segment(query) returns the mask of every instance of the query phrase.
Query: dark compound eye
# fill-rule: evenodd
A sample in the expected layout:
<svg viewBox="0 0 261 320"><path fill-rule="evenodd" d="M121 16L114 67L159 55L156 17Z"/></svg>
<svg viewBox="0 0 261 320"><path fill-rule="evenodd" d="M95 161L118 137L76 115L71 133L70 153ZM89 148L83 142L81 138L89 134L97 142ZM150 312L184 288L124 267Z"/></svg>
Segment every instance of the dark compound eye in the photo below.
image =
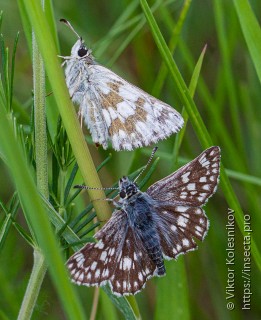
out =
<svg viewBox="0 0 261 320"><path fill-rule="evenodd" d="M121 198L125 198L126 194L124 191L121 191L119 195L120 195Z"/></svg>
<svg viewBox="0 0 261 320"><path fill-rule="evenodd" d="M87 53L87 49L85 47L81 47L78 51L78 56L81 57L85 56Z"/></svg>

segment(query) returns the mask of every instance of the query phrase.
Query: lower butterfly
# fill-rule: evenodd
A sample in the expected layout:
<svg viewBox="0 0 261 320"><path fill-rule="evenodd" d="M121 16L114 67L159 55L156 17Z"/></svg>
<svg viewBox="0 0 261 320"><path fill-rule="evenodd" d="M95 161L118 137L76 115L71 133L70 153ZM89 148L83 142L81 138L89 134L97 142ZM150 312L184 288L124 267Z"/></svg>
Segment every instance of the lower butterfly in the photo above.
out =
<svg viewBox="0 0 261 320"><path fill-rule="evenodd" d="M136 294L145 286L147 280L154 276L164 276L166 272L163 259L176 259L179 255L198 248L193 238L203 240L209 228L209 222L202 207L215 192L218 186L220 163L220 148L215 146L206 150L195 159L168 176L150 186L146 192L141 192L134 181L130 181L126 176L119 180L119 195L120 199L117 204L117 208L108 222L95 235L96 243L88 243L68 260L67 265L71 275L72 281L79 285L94 286L102 286L108 283L113 293L118 296Z"/></svg>
<svg viewBox="0 0 261 320"><path fill-rule="evenodd" d="M71 55L66 57L61 57L64 59L66 82L71 97L73 102L79 105L79 114L84 120L91 133L93 142L98 145L102 145L104 149L108 149L108 142L111 141L113 149L118 150L132 150L136 148L153 144L160 140L164 139L179 131L182 127L184 122L182 116L174 109L165 103L157 99L135 86L131 84L107 68L97 63L91 53L91 50L86 47L82 38L77 34L68 21L61 19L61 21L71 28L78 38L71 51Z"/></svg>

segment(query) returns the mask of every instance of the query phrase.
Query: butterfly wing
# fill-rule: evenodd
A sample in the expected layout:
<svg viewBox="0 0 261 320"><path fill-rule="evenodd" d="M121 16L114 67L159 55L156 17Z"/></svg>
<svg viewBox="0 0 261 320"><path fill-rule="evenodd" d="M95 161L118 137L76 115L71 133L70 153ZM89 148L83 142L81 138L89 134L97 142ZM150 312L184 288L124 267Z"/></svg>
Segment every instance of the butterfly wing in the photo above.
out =
<svg viewBox="0 0 261 320"><path fill-rule="evenodd" d="M132 294L136 294L144 287L147 280L155 274L156 266L149 257L141 241L134 231L128 224L127 216L125 211L120 210L115 212L108 222L94 237L99 241L96 243L89 243L76 253L68 260L67 265L71 275L72 281L80 285L95 286L101 286L109 283L113 293L119 296Z"/></svg>
<svg viewBox="0 0 261 320"><path fill-rule="evenodd" d="M92 140L96 143L103 146L104 149L107 149L108 145L109 136L108 129L102 110L100 98L99 93L95 90L95 86L92 85L95 76L92 72L93 65L88 63L83 59L69 59L65 60L66 66L65 70L66 82L67 86L69 90L70 96L73 102L79 105L79 113L84 119L87 126L90 131L92 136Z"/></svg>
<svg viewBox="0 0 261 320"><path fill-rule="evenodd" d="M203 209L199 207L198 208L185 206L164 206L164 205L160 207L158 220L157 231L159 235L160 239L161 248L165 259L170 259L177 258L179 254L184 254L189 251L195 250L198 247L193 238L196 238L202 241L207 233L209 226L209 222L207 218Z"/></svg>
<svg viewBox="0 0 261 320"><path fill-rule="evenodd" d="M208 231L209 223L204 211L201 207L213 194L217 188L220 164L220 151L219 147L211 147L205 151L195 159L172 174L154 184L147 190L147 194L153 198L155 202L155 210L158 215L158 219L157 230L160 237L161 248L165 258L170 259L177 258L178 254L183 254L191 250L195 250L197 246L193 238L196 238L202 241Z"/></svg>
<svg viewBox="0 0 261 320"><path fill-rule="evenodd" d="M154 199L160 202L169 202L178 205L198 207L204 205L209 198L215 193L219 179L220 161L220 147L215 146L206 150L193 160L170 175L153 184L153 185L148 188L147 193Z"/></svg>
<svg viewBox="0 0 261 320"><path fill-rule="evenodd" d="M149 145L163 139L180 130L184 123L183 119L179 113L168 105L153 97L142 90L126 81L108 69L98 64L88 65L88 79L82 79L81 82L86 84L84 86L87 93L82 100L80 104L81 111L90 130L94 141L107 149L107 140L110 139L115 150L132 150L136 148Z"/></svg>

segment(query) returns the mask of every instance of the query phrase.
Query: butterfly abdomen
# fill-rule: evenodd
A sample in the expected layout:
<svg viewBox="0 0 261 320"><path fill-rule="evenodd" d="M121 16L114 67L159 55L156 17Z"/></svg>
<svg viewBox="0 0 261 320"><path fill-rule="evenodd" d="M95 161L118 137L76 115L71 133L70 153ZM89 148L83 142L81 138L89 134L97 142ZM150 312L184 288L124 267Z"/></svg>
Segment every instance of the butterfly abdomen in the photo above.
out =
<svg viewBox="0 0 261 320"><path fill-rule="evenodd" d="M164 275L166 272L164 264L163 257L158 237L154 236L150 233L146 234L146 232L143 237L144 245L145 246L150 257L157 267L157 274L160 275Z"/></svg>

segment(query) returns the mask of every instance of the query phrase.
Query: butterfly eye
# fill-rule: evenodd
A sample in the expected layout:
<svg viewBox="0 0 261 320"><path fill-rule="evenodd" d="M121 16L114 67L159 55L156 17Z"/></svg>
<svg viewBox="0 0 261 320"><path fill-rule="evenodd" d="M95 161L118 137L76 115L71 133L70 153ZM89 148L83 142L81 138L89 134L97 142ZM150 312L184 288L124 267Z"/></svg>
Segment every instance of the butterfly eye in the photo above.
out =
<svg viewBox="0 0 261 320"><path fill-rule="evenodd" d="M123 191L122 190L119 194L121 198L125 198L126 194L127 193Z"/></svg>
<svg viewBox="0 0 261 320"><path fill-rule="evenodd" d="M81 47L78 51L78 56L81 57L85 56L87 53L87 49L85 47Z"/></svg>

